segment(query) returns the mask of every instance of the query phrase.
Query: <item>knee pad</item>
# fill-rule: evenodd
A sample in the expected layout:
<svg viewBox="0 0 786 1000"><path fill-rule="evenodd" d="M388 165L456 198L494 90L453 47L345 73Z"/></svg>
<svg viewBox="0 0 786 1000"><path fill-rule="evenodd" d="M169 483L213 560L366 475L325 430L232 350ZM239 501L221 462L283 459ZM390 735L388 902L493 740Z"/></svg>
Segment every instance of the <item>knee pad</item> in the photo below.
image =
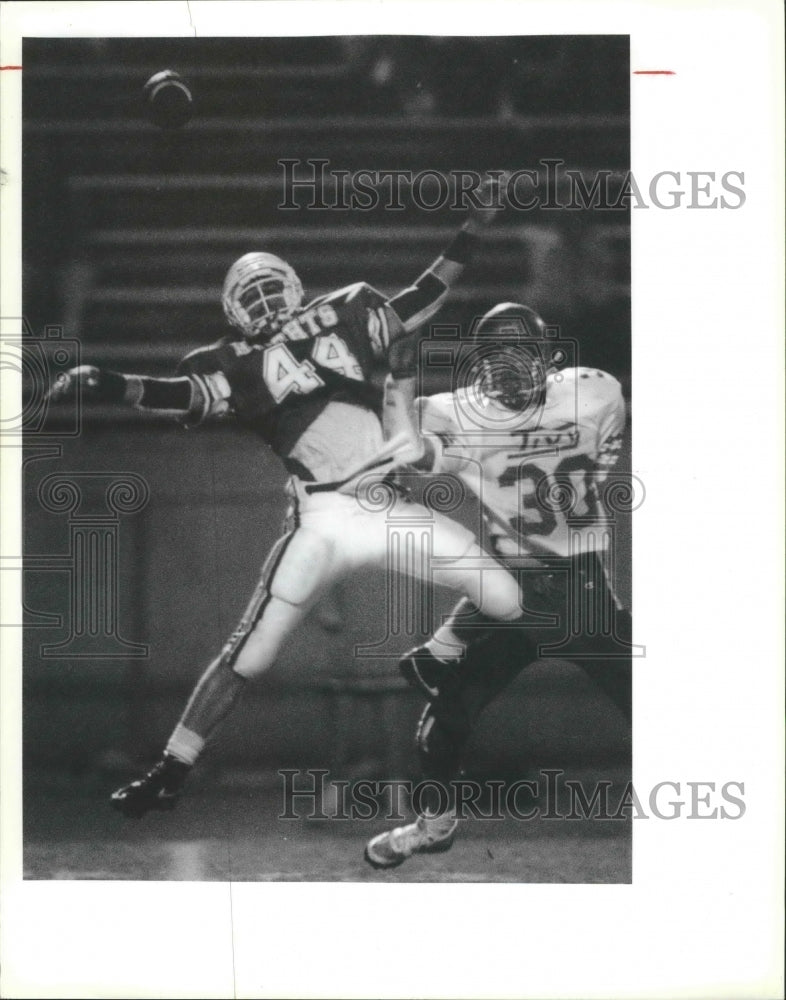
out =
<svg viewBox="0 0 786 1000"><path fill-rule="evenodd" d="M446 585L464 592L467 599L478 609L481 614L495 621L514 621L522 615L522 597L518 582L512 574L501 565L492 571L468 570L465 562L487 555L474 543L463 556L442 562L435 574L435 582L444 582L439 578L443 577Z"/></svg>
<svg viewBox="0 0 786 1000"><path fill-rule="evenodd" d="M513 621L522 616L522 596L518 583L514 577L507 571L500 570L483 574L482 585L480 596L479 607L482 613L500 621Z"/></svg>
<svg viewBox="0 0 786 1000"><path fill-rule="evenodd" d="M281 548L273 552L265 567L264 576L269 593L291 605L299 606L308 603L315 598L328 580L333 560L333 544L314 531L301 527L280 542Z"/></svg>

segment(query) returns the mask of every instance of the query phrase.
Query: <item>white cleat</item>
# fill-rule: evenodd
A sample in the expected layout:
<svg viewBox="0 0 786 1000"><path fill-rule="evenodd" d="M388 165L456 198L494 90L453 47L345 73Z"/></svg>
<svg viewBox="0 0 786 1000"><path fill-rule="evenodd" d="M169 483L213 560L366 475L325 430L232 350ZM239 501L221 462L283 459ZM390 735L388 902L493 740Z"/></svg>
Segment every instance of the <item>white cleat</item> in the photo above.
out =
<svg viewBox="0 0 786 1000"><path fill-rule="evenodd" d="M371 839L366 846L364 855L366 860L375 868L394 868L415 853L436 853L446 851L452 846L458 822L451 813L439 816L419 816L415 822L378 835Z"/></svg>

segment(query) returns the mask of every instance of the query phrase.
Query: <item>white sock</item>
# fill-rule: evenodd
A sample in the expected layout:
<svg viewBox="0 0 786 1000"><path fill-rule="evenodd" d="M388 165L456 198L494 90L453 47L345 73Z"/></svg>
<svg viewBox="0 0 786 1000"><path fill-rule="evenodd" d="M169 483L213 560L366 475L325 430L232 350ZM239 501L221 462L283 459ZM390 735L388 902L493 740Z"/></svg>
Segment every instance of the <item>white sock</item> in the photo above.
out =
<svg viewBox="0 0 786 1000"><path fill-rule="evenodd" d="M461 658L465 650L465 645L455 634L451 626L447 624L440 627L425 645L434 657L443 663L456 662Z"/></svg>
<svg viewBox="0 0 786 1000"><path fill-rule="evenodd" d="M199 756L206 741L196 733L180 724L178 724L170 737L166 747L166 752L192 766Z"/></svg>

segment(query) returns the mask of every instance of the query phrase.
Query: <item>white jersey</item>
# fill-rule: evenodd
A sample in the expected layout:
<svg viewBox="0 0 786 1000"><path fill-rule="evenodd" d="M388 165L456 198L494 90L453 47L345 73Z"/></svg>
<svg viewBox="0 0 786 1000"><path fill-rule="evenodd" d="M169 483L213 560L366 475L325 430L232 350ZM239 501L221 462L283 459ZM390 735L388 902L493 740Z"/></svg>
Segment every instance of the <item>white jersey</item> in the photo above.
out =
<svg viewBox="0 0 786 1000"><path fill-rule="evenodd" d="M491 399L466 389L419 399L421 433L435 444L436 458L434 472L455 473L480 500L492 548L501 555L576 555L580 551L602 551L608 546L608 531L602 529L607 519L598 487L618 458L625 425L625 405L619 382L610 374L590 368L575 368L549 374L543 408L518 416Z"/></svg>

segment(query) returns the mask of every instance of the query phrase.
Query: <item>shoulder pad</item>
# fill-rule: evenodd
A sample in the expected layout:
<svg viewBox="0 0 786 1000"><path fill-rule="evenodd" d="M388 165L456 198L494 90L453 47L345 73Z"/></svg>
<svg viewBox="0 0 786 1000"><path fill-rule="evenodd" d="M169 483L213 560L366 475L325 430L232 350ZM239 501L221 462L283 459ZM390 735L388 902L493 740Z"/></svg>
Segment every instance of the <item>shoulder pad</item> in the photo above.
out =
<svg viewBox="0 0 786 1000"><path fill-rule="evenodd" d="M548 406L567 406L572 413L577 406L579 412L587 416L625 407L621 386L617 379L608 373L598 369L581 367L569 369L550 375L547 382L547 394L546 398Z"/></svg>
<svg viewBox="0 0 786 1000"><path fill-rule="evenodd" d="M609 373L596 368L585 367L567 368L548 376L548 384L555 387L562 383L571 385L578 383L579 389L586 388L596 394L607 396L617 395L621 390L621 386L618 380Z"/></svg>
<svg viewBox="0 0 786 1000"><path fill-rule="evenodd" d="M364 306L371 308L382 305L387 301L387 297L365 282L356 282L335 291L319 297L308 304L305 309L321 304L342 305L357 301Z"/></svg>
<svg viewBox="0 0 786 1000"><path fill-rule="evenodd" d="M179 375L192 373L201 374L216 371L220 366L218 355L219 350L236 338L229 335L225 335L213 344L198 348L190 352L181 359L177 366L176 371Z"/></svg>
<svg viewBox="0 0 786 1000"><path fill-rule="evenodd" d="M446 392L425 397L421 397L418 402L420 408L421 424L421 429L425 431L441 429L450 424L456 425L455 406L455 399L452 393Z"/></svg>

